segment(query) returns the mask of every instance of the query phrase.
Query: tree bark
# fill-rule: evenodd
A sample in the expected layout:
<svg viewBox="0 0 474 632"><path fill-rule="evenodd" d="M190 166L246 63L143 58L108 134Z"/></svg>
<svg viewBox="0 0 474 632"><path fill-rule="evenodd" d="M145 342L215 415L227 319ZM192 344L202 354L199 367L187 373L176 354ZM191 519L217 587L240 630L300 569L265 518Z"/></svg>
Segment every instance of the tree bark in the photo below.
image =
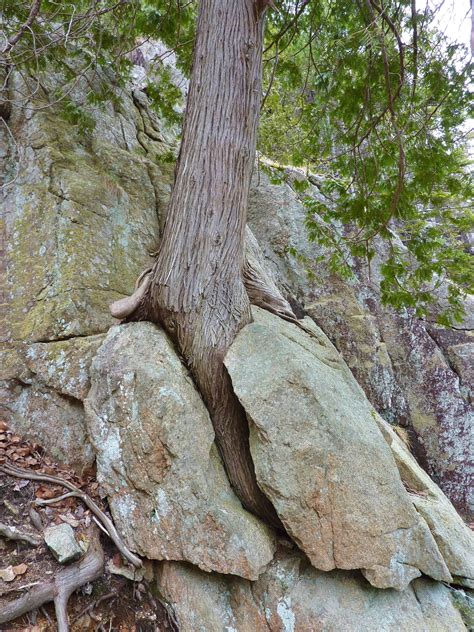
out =
<svg viewBox="0 0 474 632"><path fill-rule="evenodd" d="M245 413L233 392L230 379L223 364L225 354L240 328L251 321L250 304L243 280L245 227L248 195L255 154L262 81L261 77L264 5L254 0L201 0L192 72L180 152L173 191L163 233L160 251L144 286L145 291L132 319L146 319L161 323L174 340L190 369L209 411L215 430L216 440L232 485L244 506L273 525L280 526L274 508L258 487L249 448L249 433Z"/></svg>

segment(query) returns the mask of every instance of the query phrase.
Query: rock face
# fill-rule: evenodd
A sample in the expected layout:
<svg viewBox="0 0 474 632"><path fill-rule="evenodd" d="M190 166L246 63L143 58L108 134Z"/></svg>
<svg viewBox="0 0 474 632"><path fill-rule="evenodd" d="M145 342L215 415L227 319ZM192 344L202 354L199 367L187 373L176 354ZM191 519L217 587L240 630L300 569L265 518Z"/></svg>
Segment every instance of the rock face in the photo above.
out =
<svg viewBox="0 0 474 632"><path fill-rule="evenodd" d="M254 583L237 578L205 574L194 568L179 563L167 562L160 564L157 581L158 590L174 611L181 632L402 632L465 632L466 628L452 601L452 592L443 585L425 578L415 580L410 587L401 592L392 589L380 590L370 587L358 573L343 571L321 572L312 568L300 553L280 551L266 572Z"/></svg>
<svg viewBox="0 0 474 632"><path fill-rule="evenodd" d="M90 387L89 370L92 359L104 337L100 335L47 343L19 344L0 350L0 412L16 432L41 444L58 460L71 465L80 472L92 466L95 458L86 434L84 410L82 402Z"/></svg>
<svg viewBox="0 0 474 632"><path fill-rule="evenodd" d="M59 109L45 109L28 116L19 109L13 110L10 125L18 143L27 148L15 185L2 189L2 206L6 211L3 224L5 251L5 318L2 322L1 340L48 341L66 337L90 335L106 330L113 322L108 310L108 303L130 292L137 276L150 261L147 252L156 248L159 230L158 217L169 182L155 160L160 153L170 150L156 129L145 150L140 132L145 133L141 105L130 95L124 95L120 111L116 112L112 106L87 113L95 119L95 129L85 138L77 127L64 120Z"/></svg>
<svg viewBox="0 0 474 632"><path fill-rule="evenodd" d="M285 296L298 305L302 316L305 312L313 318L339 350L375 409L388 421L411 429L415 432L414 450L428 472L441 487L458 509L467 517L474 516L474 414L471 395L473 356L472 330L473 303L466 305L471 318L457 328L443 328L417 319L408 314L401 315L381 306L377 288L373 281L377 276L377 263L383 259L383 247L378 259L374 260L370 276L364 266L356 267L357 278L349 283L337 277L320 261L313 269L315 279L308 279L305 264L290 255L288 249L293 248L310 262L325 251L308 241L304 226L305 210L294 190L287 184L272 185L265 173L259 173L250 196L248 218L249 224L263 250L267 264ZM312 185L304 194L319 195L317 187ZM294 170L288 174L290 179L305 177Z"/></svg>
<svg viewBox="0 0 474 632"><path fill-rule="evenodd" d="M448 500L419 466L389 426L368 405L348 369L319 329L310 338L295 326L256 311L257 322L244 330L229 356L229 368L252 423L252 447L261 486L275 504L290 533L309 558L288 543L275 555L275 535L243 509L231 490L213 441L212 423L190 379L163 332L147 323L113 327L107 304L131 292L137 275L151 262L147 252L156 249L172 180L173 165L164 160L175 144L148 107L146 95L138 88L122 91L122 103L99 108L85 104L80 85L72 97L96 123L92 132L64 120L59 109L11 109L9 123L17 145L11 144L5 129L0 127L0 169L14 185L0 188L0 273L0 414L16 432L42 444L53 456L82 472L96 464L117 525L132 550L161 561L158 588L174 609L182 631L238 631L455 631L464 629L450 596L465 610L472 602L467 589L473 586L472 538ZM301 316L306 311L330 337L376 410L388 421L414 429L416 455L458 508L468 515L472 496L472 360L472 323L465 322L459 330L440 327L382 309L376 292L362 267L353 283L339 280L319 263L315 282L308 280L303 264L288 255L289 245L310 259L322 252L305 238L303 206L289 185L272 185L262 173L250 196L249 223L263 252L266 270ZM426 578L412 579L421 573L467 586L465 594ZM360 568L375 586L395 586L400 590L372 588L358 571L326 570L336 568ZM16 146L23 150L18 162Z"/></svg>
<svg viewBox="0 0 474 632"><path fill-rule="evenodd" d="M401 477L413 503L417 511L425 520L456 583L474 588L474 537L472 532L465 524L447 498L418 464L404 444L390 426L378 415L376 420L385 438L391 449Z"/></svg>
<svg viewBox="0 0 474 632"><path fill-rule="evenodd" d="M0 413L15 431L42 444L57 459L82 471L93 465L94 455L86 434L82 402L89 388L88 367L101 339L95 335L107 330L114 322L107 308L110 302L130 292L138 275L150 262L149 251L156 249L159 232L159 216L167 203L173 166L160 160L160 156L171 151L167 133L148 110L145 95L139 91L121 92L121 105L98 108L86 103L80 82L70 98L96 123L93 131L86 131L64 119L60 106L30 108L12 107L9 123L16 145L12 144L4 126L0 131L0 170L10 184L0 188L0 302ZM22 84L13 75L10 79L21 94ZM22 147L21 161L17 161L16 147Z"/></svg>
<svg viewBox="0 0 474 632"><path fill-rule="evenodd" d="M97 475L107 492L115 523L131 549L151 559L187 560L206 570L234 574L255 580L274 556L274 540L271 531L245 510L232 492L213 442L214 432L207 411L186 370L181 363L166 335L151 323L135 323L112 328L94 360L92 368L92 388L86 401L89 433L97 456Z"/></svg>
<svg viewBox="0 0 474 632"><path fill-rule="evenodd" d="M273 503L289 534L308 556L314 567L323 570L360 568L373 586L403 589L415 577L423 573L436 579L450 581L450 573L423 516L417 512L402 483L394 458L377 424L377 416L349 370L325 335L306 318L303 324L313 332L311 336L301 329L258 308L253 308L254 321L239 333L225 360L236 394L244 407L250 424L250 442L258 483ZM474 563L466 575L474 576ZM461 526L462 533L467 530L452 510Z"/></svg>

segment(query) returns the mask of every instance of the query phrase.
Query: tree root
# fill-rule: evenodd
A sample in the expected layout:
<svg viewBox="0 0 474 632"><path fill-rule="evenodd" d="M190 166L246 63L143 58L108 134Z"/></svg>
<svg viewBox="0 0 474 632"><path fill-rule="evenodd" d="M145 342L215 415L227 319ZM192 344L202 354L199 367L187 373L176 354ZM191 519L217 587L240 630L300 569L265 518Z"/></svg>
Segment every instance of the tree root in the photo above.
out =
<svg viewBox="0 0 474 632"><path fill-rule="evenodd" d="M0 523L0 536L5 537L6 539L25 542L35 547L39 546L42 542L42 539L38 536L21 531L17 527L13 526L11 527L3 523Z"/></svg>
<svg viewBox="0 0 474 632"><path fill-rule="evenodd" d="M82 560L61 570L51 579L34 587L26 594L7 605L0 614L0 624L9 622L39 607L48 602L53 601L58 625L58 632L68 632L67 601L74 591L83 585L96 579L102 575L104 563L104 554L99 541L98 533L95 529L89 531L90 539L89 549Z"/></svg>
<svg viewBox="0 0 474 632"><path fill-rule="evenodd" d="M133 294L125 298L113 302L109 307L111 314L114 318L122 320L126 318L136 310L145 294L151 281L151 270L144 270L138 278L136 282L136 288Z"/></svg>
<svg viewBox="0 0 474 632"><path fill-rule="evenodd" d="M295 325L311 337L318 339L315 333L298 320L289 303L283 296L277 287L271 276L267 273L260 247L255 237L247 225L246 230L245 253L245 262L243 270L244 285L251 304L260 307L281 318Z"/></svg>
<svg viewBox="0 0 474 632"><path fill-rule="evenodd" d="M141 559L130 551L123 542L113 523L89 496L70 482L58 477L25 470L8 464L4 464L0 466L0 471L10 476L32 480L51 483L65 487L71 491L57 498L46 501L36 501L37 504L52 504L68 497L74 496L81 499L97 518L122 555L133 565L138 568L142 567L142 563Z"/></svg>

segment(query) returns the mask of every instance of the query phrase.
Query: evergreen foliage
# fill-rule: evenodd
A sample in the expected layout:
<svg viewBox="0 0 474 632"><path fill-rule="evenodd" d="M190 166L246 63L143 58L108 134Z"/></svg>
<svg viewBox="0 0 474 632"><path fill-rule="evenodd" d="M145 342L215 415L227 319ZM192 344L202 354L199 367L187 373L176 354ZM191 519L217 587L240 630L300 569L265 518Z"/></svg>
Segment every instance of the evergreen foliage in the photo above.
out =
<svg viewBox="0 0 474 632"><path fill-rule="evenodd" d="M472 66L462 45L451 43L435 28L435 9L416 5L416 0L279 0L278 11L268 11L264 59L264 90L260 134L260 153L273 160L272 179L285 179L284 164L302 167L321 195L309 196L304 184L294 184L306 206L308 236L326 247L331 267L338 272L349 276L356 262L371 263L379 239L388 244L388 255L381 268L381 300L397 308L413 308L420 317L427 314L437 288L444 287L449 306L438 318L445 322L463 317L462 298L474 288L473 256L466 249L464 234L473 231L472 174L468 153L469 132L466 126L472 117L471 80ZM126 85L137 45L147 39L158 39L175 52L179 68L188 75L191 67L197 2L182 0L99 0L95 1L5 0L0 3L4 41L1 61L7 76L15 68L47 102L62 102L64 116L80 125L87 134L93 123L72 95L79 78L87 79L87 101L97 105L116 98L117 88ZM181 94L166 65L157 60L158 73L146 91L160 116L179 123ZM62 90L50 95L42 78L52 71L63 77ZM12 93L10 99L22 102L26 95ZM317 262L308 262L308 267L317 272Z"/></svg>

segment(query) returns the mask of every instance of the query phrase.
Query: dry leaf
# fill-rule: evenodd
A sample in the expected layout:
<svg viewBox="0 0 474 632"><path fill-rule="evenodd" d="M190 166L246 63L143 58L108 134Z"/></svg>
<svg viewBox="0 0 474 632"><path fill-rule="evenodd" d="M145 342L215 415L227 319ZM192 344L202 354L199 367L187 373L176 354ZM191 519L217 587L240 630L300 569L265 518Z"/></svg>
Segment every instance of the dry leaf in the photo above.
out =
<svg viewBox="0 0 474 632"><path fill-rule="evenodd" d="M14 574L16 575L22 575L26 572L28 568L26 564L25 563L21 563L21 564L12 567Z"/></svg>
<svg viewBox="0 0 474 632"><path fill-rule="evenodd" d="M62 521L68 524L72 527L74 528L78 527L80 523L71 513L66 513L68 514L61 514L59 517Z"/></svg>
<svg viewBox="0 0 474 632"><path fill-rule="evenodd" d="M23 488L30 484L31 481L30 481L26 479L20 479L15 485L13 489L15 490L13 491L18 491Z"/></svg>
<svg viewBox="0 0 474 632"><path fill-rule="evenodd" d="M8 425L4 421L0 421L0 431L6 431L8 429Z"/></svg>

